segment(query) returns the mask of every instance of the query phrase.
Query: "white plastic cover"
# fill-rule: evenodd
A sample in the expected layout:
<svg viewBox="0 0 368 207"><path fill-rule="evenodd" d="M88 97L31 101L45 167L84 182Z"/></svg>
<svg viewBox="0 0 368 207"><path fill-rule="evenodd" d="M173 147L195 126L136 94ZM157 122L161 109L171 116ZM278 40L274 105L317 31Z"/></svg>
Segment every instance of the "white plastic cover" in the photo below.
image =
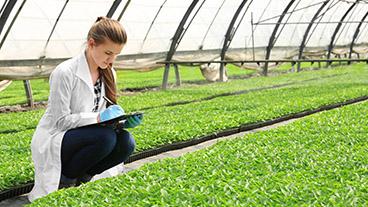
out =
<svg viewBox="0 0 368 207"><path fill-rule="evenodd" d="M0 60L51 58L66 58L74 56L83 50L87 32L98 16L105 16L115 0L69 0L46 47L47 40L66 0L27 0L15 21L0 50ZM128 42L122 53L123 55L153 53L164 53L169 50L172 39L192 0L122 0L112 18L117 19L129 1L127 8L120 21L127 31L128 35ZM182 51L215 50L221 51L223 46L226 32L231 21L242 0L199 0L184 26L185 32L176 50L178 52ZM253 47L262 49L264 55L276 23L291 0L248 0L239 15L233 29L237 28L229 49L242 49L244 53L251 54ZM291 47L293 51L298 49L309 22L325 0L295 0L282 21L277 33L273 48ZM312 47L327 48L338 23L353 1L330 0L313 26L306 47ZM360 1L352 10L343 21L353 23L343 23L336 37L335 45L349 45L353 39L353 35L359 23L368 10L368 4L364 1ZM2 40L23 0L18 0L9 17L0 35L0 39ZM367 43L367 25L365 21L361 28L356 43ZM285 54L281 55L272 51L270 59L278 57L286 57L290 51L285 50ZM7 0L1 0L0 5L6 5ZM252 16L254 25L251 24Z"/></svg>

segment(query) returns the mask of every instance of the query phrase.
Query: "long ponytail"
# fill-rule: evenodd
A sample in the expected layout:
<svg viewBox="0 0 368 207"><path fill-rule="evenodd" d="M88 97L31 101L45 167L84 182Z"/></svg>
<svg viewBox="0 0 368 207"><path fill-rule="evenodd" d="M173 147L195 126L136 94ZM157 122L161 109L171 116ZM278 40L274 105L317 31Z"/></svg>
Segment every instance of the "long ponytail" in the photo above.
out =
<svg viewBox="0 0 368 207"><path fill-rule="evenodd" d="M105 86L105 93L108 99L112 101L115 104L117 104L117 92L116 85L113 74L112 70L113 70L111 65L107 67L109 68L103 69L101 69L99 68L100 77L102 77L102 81L104 82ZM107 102L106 105L106 107L110 106L111 104Z"/></svg>
<svg viewBox="0 0 368 207"><path fill-rule="evenodd" d="M96 21L90 29L87 38L88 39L92 38L98 44L104 43L108 39L115 43L120 44L126 44L127 40L127 35L125 30L119 22L106 17L98 17ZM105 86L106 97L111 100L115 104L117 104L117 92L116 85L113 74L112 64L105 69L99 68L99 72L103 82ZM106 106L107 108L110 104L108 102Z"/></svg>

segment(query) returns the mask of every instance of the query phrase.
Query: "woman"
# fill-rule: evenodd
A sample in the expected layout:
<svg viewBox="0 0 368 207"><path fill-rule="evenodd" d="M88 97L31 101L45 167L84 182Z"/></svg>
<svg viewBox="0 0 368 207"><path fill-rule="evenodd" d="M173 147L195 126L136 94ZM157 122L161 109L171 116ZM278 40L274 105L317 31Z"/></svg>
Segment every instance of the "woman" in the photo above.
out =
<svg viewBox="0 0 368 207"><path fill-rule="evenodd" d="M123 162L134 152L135 142L130 133L125 130L116 131L111 127L91 126L84 126L115 118L124 114L124 110L116 103L116 74L112 68L112 64L116 57L121 51L127 40L126 32L118 21L113 20L100 16L90 29L87 38L87 47L83 53L58 65L50 76L50 94L46 111L41 119L33 136L31 146L33 160L35 168L35 184L28 197L31 202L58 189L78 185L89 181L94 175L99 174ZM141 123L141 116L132 116L124 123L123 128L133 128ZM113 104L106 102L102 97L107 97Z"/></svg>

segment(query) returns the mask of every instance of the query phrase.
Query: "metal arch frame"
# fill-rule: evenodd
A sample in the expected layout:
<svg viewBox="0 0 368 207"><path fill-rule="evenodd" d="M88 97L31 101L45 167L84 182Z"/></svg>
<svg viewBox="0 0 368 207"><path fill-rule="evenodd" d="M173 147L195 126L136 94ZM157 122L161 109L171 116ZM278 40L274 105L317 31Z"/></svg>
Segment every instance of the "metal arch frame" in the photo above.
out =
<svg viewBox="0 0 368 207"><path fill-rule="evenodd" d="M298 59L300 60L302 57L304 49L306 45L306 41L310 31L315 21L316 21L319 16L319 15L324 8L330 0L325 0L323 4L320 7L313 17L306 30L303 37L302 42L299 48L299 52ZM301 64L299 61L297 65L297 69L298 73L300 70Z"/></svg>
<svg viewBox="0 0 368 207"><path fill-rule="evenodd" d="M184 26L190 15L199 1L200 0L193 0L189 7L188 8L181 21L178 26L176 31L172 39L171 45L169 50L167 53L166 57L166 61L171 61L172 58L175 51L177 47L178 41L184 30ZM168 78L169 74L170 64L165 64L165 69L163 77L162 88L163 89L165 90L167 88Z"/></svg>
<svg viewBox="0 0 368 207"><path fill-rule="evenodd" d="M0 15L2 13L9 0L5 0L0 10Z"/></svg>
<svg viewBox="0 0 368 207"><path fill-rule="evenodd" d="M207 0L203 0L201 4L198 8L189 22L187 27L183 30L183 32L179 38L175 49L176 50L185 34L187 31L189 27L193 21L195 17L198 13L200 9L201 9L203 5L206 1Z"/></svg>
<svg viewBox="0 0 368 207"><path fill-rule="evenodd" d="M330 44L329 44L328 48L327 59L330 59L331 56L331 52L334 46L335 39L337 34L339 31L341 27L342 23L346 17L355 6L356 6L359 1L360 0L356 0L348 9L345 13L340 20L340 21L336 27L334 32L331 38ZM327 65L328 66L332 63L328 62Z"/></svg>
<svg viewBox="0 0 368 207"><path fill-rule="evenodd" d="M203 49L203 45L206 38L212 26L218 15L220 10L221 10L223 6L226 1L227 0L223 0L222 4L220 6L217 10L217 11L214 16L214 17L211 22L203 38L199 47L199 50L202 50Z"/></svg>
<svg viewBox="0 0 368 207"><path fill-rule="evenodd" d="M266 53L265 60L269 60L270 55L274 44L275 37L281 22L288 11L292 5L295 1L296 0L291 0L286 7L283 12L280 16L278 20L277 24L276 24L274 29L269 40L269 44L268 44ZM266 62L263 69L263 75L267 76L268 66L268 62Z"/></svg>
<svg viewBox="0 0 368 207"><path fill-rule="evenodd" d="M120 21L122 17L129 5L131 1L132 0L128 0L125 5L123 9L119 15L118 19L116 20Z"/></svg>
<svg viewBox="0 0 368 207"><path fill-rule="evenodd" d="M336 0L338 1L334 3L335 0L331 0L331 3L324 12L317 17L318 21L316 22L314 27L310 33L308 38L307 39L305 44L307 45L311 38L313 34L316 30L319 25L322 24L322 20L328 11L329 11L339 3L339 0ZM324 32L327 26L327 24L325 24L325 27L321 30L323 31L322 33ZM329 23L332 17L332 14L330 18L328 21ZM333 14L335 14L336 11L332 13Z"/></svg>
<svg viewBox="0 0 368 207"><path fill-rule="evenodd" d="M0 51L8 35L9 34L12 27L15 22L15 21L17 18L24 5L26 2L26 0L23 0L22 4L21 4L16 13L5 33L0 43Z"/></svg>
<svg viewBox="0 0 368 207"><path fill-rule="evenodd" d="M303 22L302 20L305 14L306 13L303 13L299 16L301 17L297 20L299 21L295 23L295 26L291 35L291 37L293 37L298 29L298 25L302 22ZM309 6L305 8L307 9L313 6L311 5L313 4L309 4ZM287 23L290 24L290 22ZM315 3L314 5L316 5Z"/></svg>
<svg viewBox="0 0 368 207"><path fill-rule="evenodd" d="M149 27L142 42L141 47L139 52L142 52L145 42L154 24L156 20L164 5L166 4L167 0L164 0L164 1L161 5L157 12L156 13L156 14Z"/></svg>
<svg viewBox="0 0 368 207"><path fill-rule="evenodd" d="M10 1L10 2L14 4L9 4L9 1L5 8L4 12L0 18L1 23L0 33L1 33L9 16L17 1L18 0ZM27 99L28 106L32 107L33 108L34 107L34 103L32 94L32 90L31 85L29 80L23 80L23 84L24 86ZM0 44L0 49L5 41L14 23L23 7L26 2L26 0L23 0L22 4L21 4L11 22L5 34L4 35Z"/></svg>
<svg viewBox="0 0 368 207"><path fill-rule="evenodd" d="M3 28L4 30L5 23L6 23L8 19L10 14L14 7L17 2L17 0L10 0L5 7L5 8L3 12L0 17L0 33L1 35Z"/></svg>
<svg viewBox="0 0 368 207"><path fill-rule="evenodd" d="M345 34L344 35L346 36L350 30L351 25L355 24L354 23L354 21L350 21L355 13L360 13L362 9L362 7L358 12L357 9L359 5L358 3L357 6L353 8L351 12L350 11L350 15L347 20L347 21L342 22L345 23L342 27L338 33L336 38L335 39L335 43L337 42L345 30ZM346 58L346 53L345 56Z"/></svg>
<svg viewBox="0 0 368 207"><path fill-rule="evenodd" d="M299 5L302 0L298 0L298 1L294 7L292 11L291 11L286 14L289 14L285 22L285 23L280 22L280 23L282 26L281 30L278 33L275 38L273 42L272 48L273 46L276 42L280 36L282 32L286 26L286 25L291 23L288 22L291 17L291 15L292 15L296 12L302 10L300 9L296 9L298 5ZM303 9L311 7L311 5L308 6L301 9Z"/></svg>
<svg viewBox="0 0 368 207"><path fill-rule="evenodd" d="M121 1L122 0L115 0L109 10L107 14L106 13L106 17L111 18L115 12L118 6L120 5Z"/></svg>
<svg viewBox="0 0 368 207"><path fill-rule="evenodd" d="M171 45L169 50L166 56L166 61L170 61L172 58L178 45L178 41L184 31L184 26L190 15L199 1L200 0L193 0L191 4L188 8L181 21L178 26L176 31L172 39Z"/></svg>
<svg viewBox="0 0 368 207"><path fill-rule="evenodd" d="M240 13L244 7L247 2L247 0L243 0L234 14L232 19L229 25L226 33L225 36L224 44L223 45L220 56L222 62L224 59L225 55L225 54L230 45L230 44L235 33L235 30L233 33L233 27ZM220 65L220 81L223 82L224 78L224 64L222 63Z"/></svg>
<svg viewBox="0 0 368 207"><path fill-rule="evenodd" d="M49 42L54 31L60 18L64 11L69 1L70 0L66 0L66 1L56 20L50 33L47 40L45 45L44 48L44 52L45 52Z"/></svg>
<svg viewBox="0 0 368 207"><path fill-rule="evenodd" d="M360 31L360 29L364 21L367 17L368 16L368 12L366 12L366 13L361 20L361 21L357 27L354 33L352 41L350 45L349 55L349 59L351 59L353 49L354 45L355 42L357 38ZM352 62L348 62L349 65Z"/></svg>
<svg viewBox="0 0 368 207"><path fill-rule="evenodd" d="M368 24L365 24L358 36L357 39L358 39L365 33L363 32L367 33L368 31L367 32Z"/></svg>

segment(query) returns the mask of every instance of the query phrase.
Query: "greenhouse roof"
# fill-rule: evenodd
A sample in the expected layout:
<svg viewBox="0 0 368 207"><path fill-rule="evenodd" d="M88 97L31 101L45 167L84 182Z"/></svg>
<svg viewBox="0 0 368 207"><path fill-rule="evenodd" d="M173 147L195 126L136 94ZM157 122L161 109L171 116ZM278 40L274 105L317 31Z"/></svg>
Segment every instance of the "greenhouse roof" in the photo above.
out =
<svg viewBox="0 0 368 207"><path fill-rule="evenodd" d="M191 1L167 0L114 0L65 0L2 0L0 23L0 61L14 60L69 58L81 52L85 46L87 32L98 16L107 16L120 21L127 31L128 41L121 55L162 54L167 61L175 58L175 54L187 51L211 51L220 56L231 50L240 50L244 55L242 59L249 59L259 57L270 59L277 57L289 57L293 54L307 52L304 46L314 53L324 49L329 53L338 46L348 46L353 43L360 44L367 42L367 30L368 1L364 0L263 0L259 1L249 0L195 0ZM282 49L278 52L270 52L274 48L289 48ZM365 51L365 47L360 50Z"/></svg>

